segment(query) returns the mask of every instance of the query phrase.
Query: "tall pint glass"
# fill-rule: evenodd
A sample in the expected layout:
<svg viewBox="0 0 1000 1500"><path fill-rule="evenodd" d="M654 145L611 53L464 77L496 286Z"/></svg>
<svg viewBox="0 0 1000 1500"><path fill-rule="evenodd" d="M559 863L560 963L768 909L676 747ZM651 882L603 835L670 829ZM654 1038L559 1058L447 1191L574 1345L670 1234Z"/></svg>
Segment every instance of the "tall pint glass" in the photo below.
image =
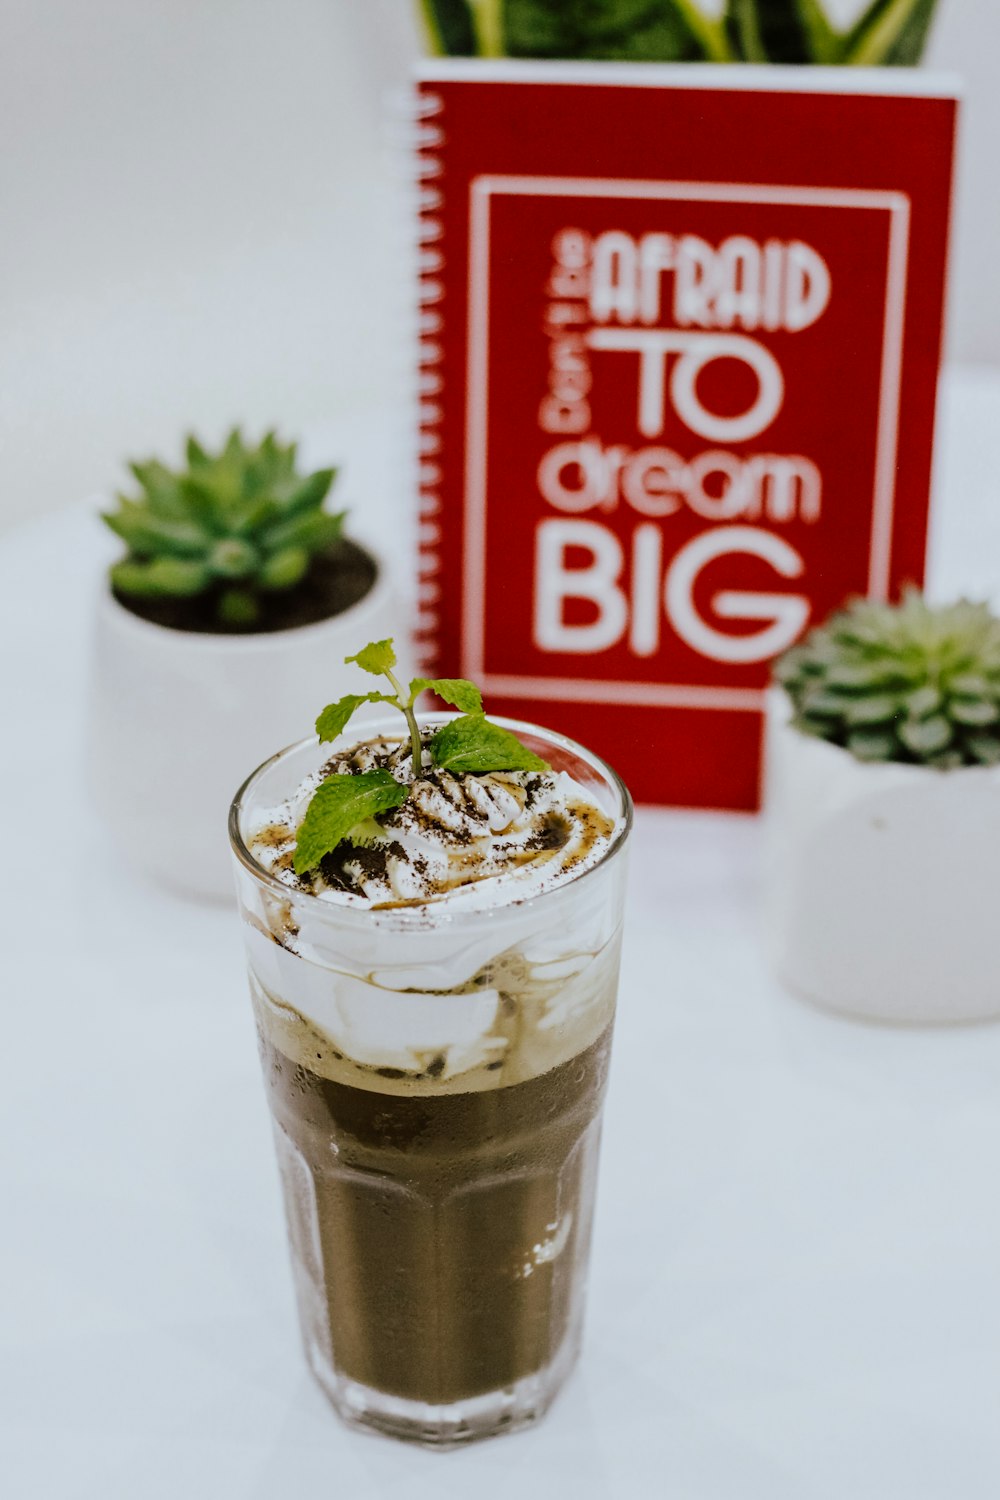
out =
<svg viewBox="0 0 1000 1500"><path fill-rule="evenodd" d="M281 1173L302 1332L309 1366L341 1416L352 1423L434 1445L458 1443L524 1425L544 1414L580 1349L601 1117L616 1000L631 803L616 773L579 745L530 725L501 720L556 770L568 772L614 827L601 860L530 898L505 900L502 880L489 909L465 909L445 899L419 906L360 909L289 888L254 859L249 847L262 822L323 760L314 739L278 754L249 777L232 804L230 827L259 1042Z"/></svg>

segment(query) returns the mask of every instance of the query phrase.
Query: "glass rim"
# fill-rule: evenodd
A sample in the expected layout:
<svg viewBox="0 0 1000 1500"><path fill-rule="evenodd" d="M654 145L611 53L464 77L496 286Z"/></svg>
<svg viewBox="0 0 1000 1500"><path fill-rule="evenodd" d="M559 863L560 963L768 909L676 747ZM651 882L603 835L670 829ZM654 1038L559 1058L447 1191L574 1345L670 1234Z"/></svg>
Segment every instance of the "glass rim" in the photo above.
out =
<svg viewBox="0 0 1000 1500"><path fill-rule="evenodd" d="M263 775L280 761L321 742L313 734L278 750L255 768L240 785L231 803L227 822L231 851L250 876L258 883L282 899L317 903L333 919L368 925L374 916L382 926L428 928L427 911L437 909L442 912L433 925L443 926L450 922L493 919L508 911L522 911L578 884L598 871L624 846L634 824L634 803L625 782L607 761L575 740L530 721L492 715L490 720L514 732L519 729L531 732L597 767L618 795L622 809L607 849L594 864L569 876L546 891L483 908L447 911L447 902L433 901L401 907L378 908L350 906L324 900L319 894L295 888L282 881L255 859L244 838L239 822L248 794ZM357 726L367 737L375 737L387 724L397 728L397 717L381 716ZM436 712L417 715L420 725L448 722L461 716L455 713Z"/></svg>

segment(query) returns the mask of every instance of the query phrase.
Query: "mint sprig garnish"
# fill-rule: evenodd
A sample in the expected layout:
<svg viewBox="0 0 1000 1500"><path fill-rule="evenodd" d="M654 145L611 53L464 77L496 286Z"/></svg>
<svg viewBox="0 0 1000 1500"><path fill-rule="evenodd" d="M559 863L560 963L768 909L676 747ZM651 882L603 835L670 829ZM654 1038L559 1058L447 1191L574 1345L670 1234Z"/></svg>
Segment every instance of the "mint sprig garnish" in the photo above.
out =
<svg viewBox="0 0 1000 1500"><path fill-rule="evenodd" d="M479 687L464 678L413 678L405 690L392 669L398 664L392 639L370 643L344 660L373 675L385 677L393 691L346 695L325 707L316 720L316 731L322 743L337 739L361 704L381 702L393 705L405 716L409 733L414 781L424 770L424 752L415 711L416 699L429 690L460 711L461 717L440 726L427 747L433 767L457 775L521 770L548 771L548 764L522 744L514 734L485 718ZM312 869L363 821L401 805L409 795L410 787L397 781L386 769L333 775L323 781L311 799L298 833L294 859L295 872L301 876Z"/></svg>
<svg viewBox="0 0 1000 1500"><path fill-rule="evenodd" d="M378 813L385 812L401 804L409 794L408 787L400 783L386 770L377 769L357 774L336 774L325 779L312 797L298 832L293 864L297 874L302 875L316 866L360 823Z"/></svg>
<svg viewBox="0 0 1000 1500"><path fill-rule="evenodd" d="M432 691L467 717L485 723L481 693L474 683L464 679L446 678L413 678L405 691L393 671L397 661L392 639L370 643L355 655L344 658L346 663L355 663L365 671L386 678L393 689L392 693L349 694L324 708L316 722L316 730L322 742L337 739L359 706L368 702L382 702L392 704L404 714L409 728L414 778L423 768L423 750L414 706L418 697L425 691ZM496 742L496 751L504 762L480 766L481 771L523 768L505 760L515 745L522 754L526 754L514 736L508 735L509 744L505 747ZM436 760L433 739L430 748L431 759L437 765L441 764Z"/></svg>
<svg viewBox="0 0 1000 1500"><path fill-rule="evenodd" d="M344 658L346 664L355 663L372 675L385 676L394 690L393 695L369 693L364 701L382 701L391 703L403 712L409 728L414 775L418 774L422 766L421 738L413 707L417 694L412 683L408 697L404 695L404 689L391 669L397 664L393 640L388 639L367 644L359 653ZM317 722L317 732L324 738L318 726L325 716L333 711L334 718L348 699L343 697L337 704L328 706ZM351 707L338 734L354 712Z"/></svg>

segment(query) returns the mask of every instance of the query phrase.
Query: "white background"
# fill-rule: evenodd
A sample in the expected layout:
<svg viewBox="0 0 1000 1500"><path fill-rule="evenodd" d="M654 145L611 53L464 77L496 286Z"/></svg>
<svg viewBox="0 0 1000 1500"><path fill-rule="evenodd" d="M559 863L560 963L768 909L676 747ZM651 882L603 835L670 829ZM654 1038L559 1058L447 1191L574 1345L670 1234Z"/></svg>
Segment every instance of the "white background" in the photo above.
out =
<svg viewBox="0 0 1000 1500"><path fill-rule="evenodd" d="M114 487L123 456L175 451L180 431L193 424L210 437L237 418L256 428L278 421L289 431L348 418L402 392L406 351L400 332L406 293L405 243L393 227L389 156L383 145L386 89L401 78L414 43L411 0L0 0L0 528L22 516ZM930 61L964 73L968 91L954 276L952 349L959 359L1000 363L1000 193L996 192L1000 117L1000 5L994 0L942 0ZM835 0L830 11L844 18L857 0Z"/></svg>

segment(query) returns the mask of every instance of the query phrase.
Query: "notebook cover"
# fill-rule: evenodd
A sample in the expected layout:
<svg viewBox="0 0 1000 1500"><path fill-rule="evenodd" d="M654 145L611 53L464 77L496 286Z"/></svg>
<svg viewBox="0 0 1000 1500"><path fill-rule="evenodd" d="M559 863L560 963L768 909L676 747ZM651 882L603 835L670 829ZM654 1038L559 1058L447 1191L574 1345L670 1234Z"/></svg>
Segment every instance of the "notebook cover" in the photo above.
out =
<svg viewBox="0 0 1000 1500"><path fill-rule="evenodd" d="M922 71L442 61L421 65L417 85L421 221L421 644L428 669L479 681L490 711L535 720L582 741L612 762L640 801L745 811L757 806L762 702L772 657L853 593L887 598L924 575L937 376L941 344L956 105L954 85Z"/></svg>

